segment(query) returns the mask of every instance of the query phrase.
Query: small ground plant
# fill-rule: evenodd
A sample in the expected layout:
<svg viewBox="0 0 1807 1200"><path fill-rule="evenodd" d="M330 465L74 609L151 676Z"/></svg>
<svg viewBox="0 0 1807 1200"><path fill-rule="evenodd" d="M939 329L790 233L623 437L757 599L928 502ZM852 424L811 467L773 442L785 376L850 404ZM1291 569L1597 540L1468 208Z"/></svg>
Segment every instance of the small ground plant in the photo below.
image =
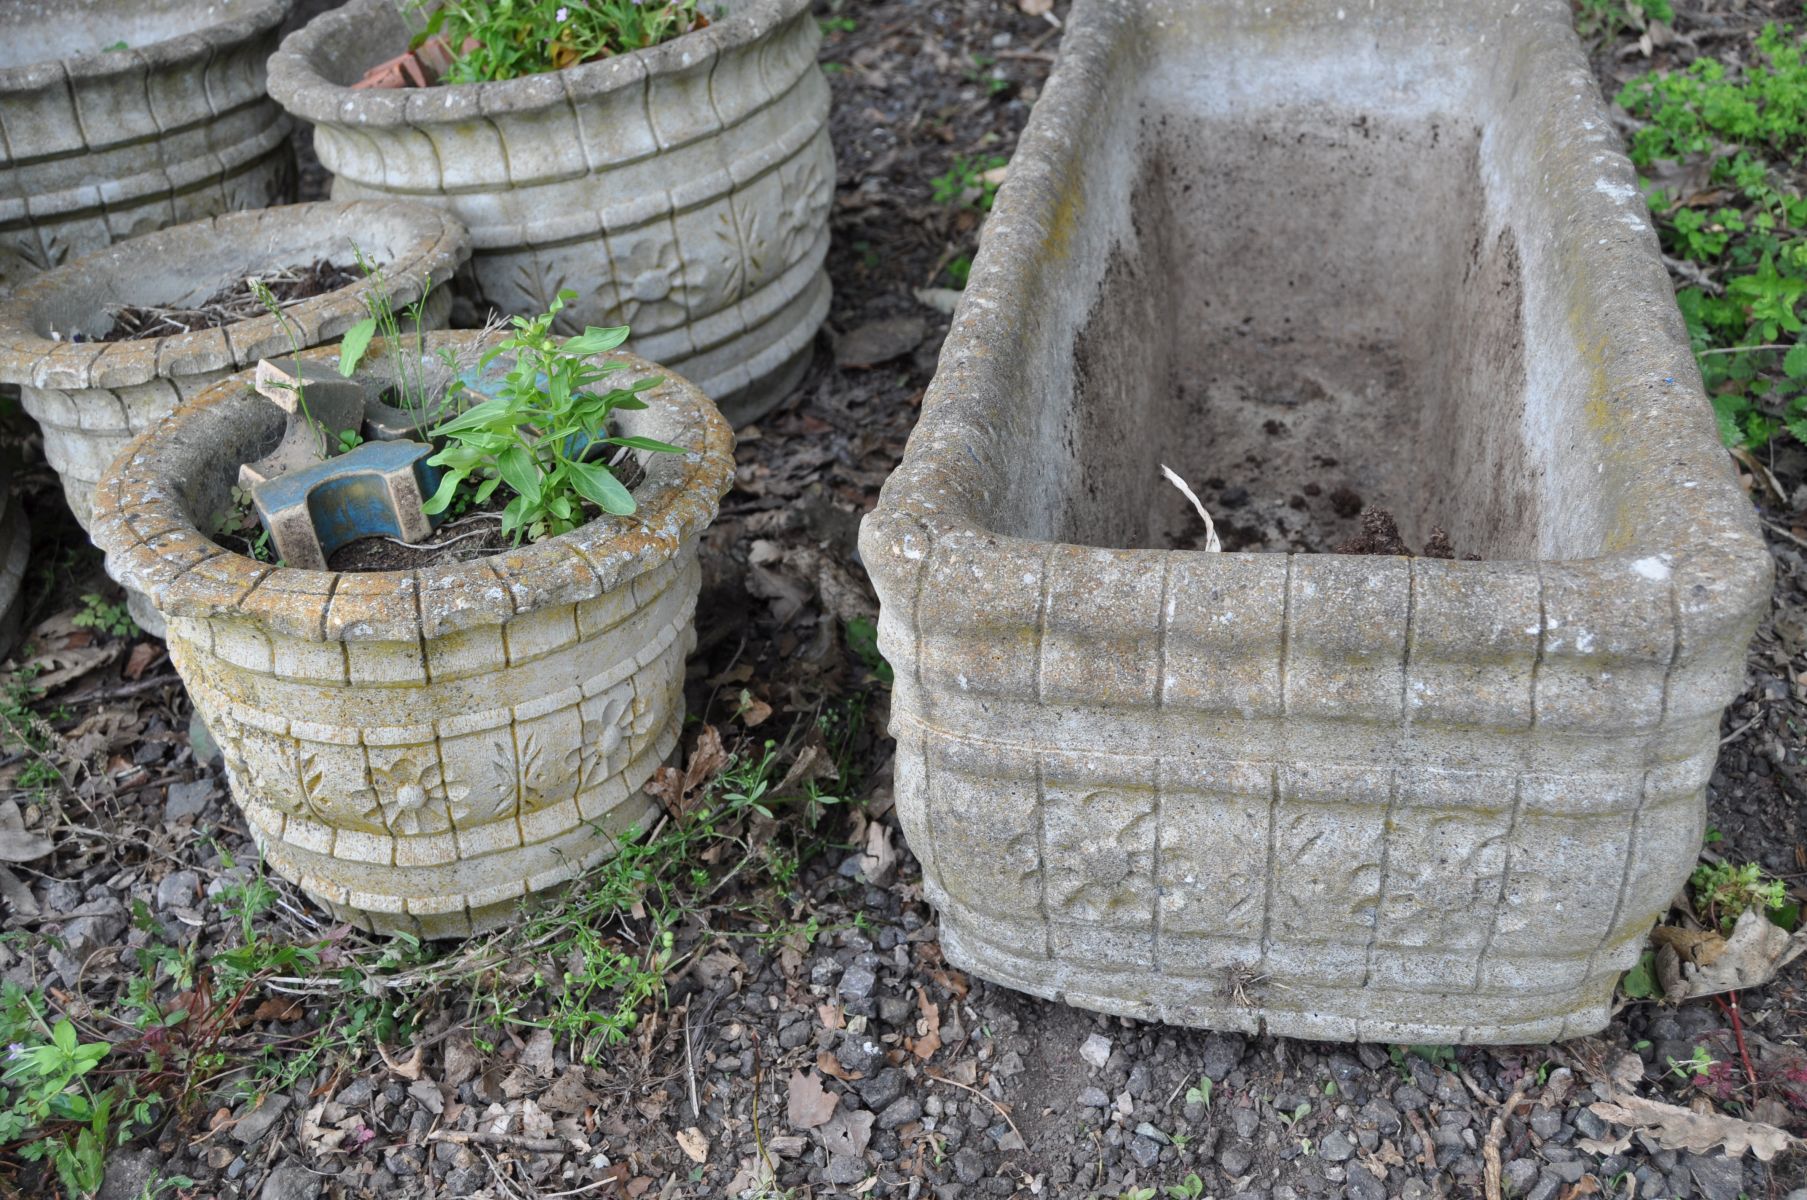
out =
<svg viewBox="0 0 1807 1200"><path fill-rule="evenodd" d="M1649 200L1667 251L1685 264L1680 270L1695 282L1677 293L1723 439L1731 447L1761 448L1781 431L1807 443L1807 341L1802 308L1807 296L1807 198L1800 190L1799 169L1807 154L1807 59L1794 26L1771 24L1757 37L1755 60L1740 69L1703 56L1681 71L1647 73L1628 82L1616 99L1629 113L1647 122L1631 139L1631 158L1645 172L1696 177L1700 183L1651 187Z"/></svg>
<svg viewBox="0 0 1807 1200"><path fill-rule="evenodd" d="M454 58L441 83L467 83L514 79L653 46L709 24L695 0L425 0L412 0L414 8L430 11L424 31L413 40L416 47L431 37L443 37Z"/></svg>
<svg viewBox="0 0 1807 1200"><path fill-rule="evenodd" d="M1722 863L1702 863L1695 869L1689 880L1695 909L1706 920L1717 925L1724 932L1729 932L1743 913L1753 909L1766 914L1783 909L1788 902L1784 883L1767 875L1759 865L1753 863L1737 864Z"/></svg>
<svg viewBox="0 0 1807 1200"><path fill-rule="evenodd" d="M515 334L488 350L479 362L479 372L506 354L513 364L489 396L428 432L446 443L428 462L445 470L441 485L424 507L429 514L441 513L453 504L461 488L474 488L469 502L480 507L504 484L514 494L502 514L503 535L536 540L570 531L586 521L582 503L587 501L608 514L626 516L636 511L635 499L607 465L590 457L599 446L683 454L683 448L650 438L608 433L614 412L647 407L637 395L662 383L662 377L648 377L598 393L591 386L626 368L623 363L593 363L589 359L619 347L629 335L628 327L590 327L581 335L560 340L550 333L555 316L577 293L566 290L539 316L511 318ZM470 387L455 379L445 404L456 407Z"/></svg>

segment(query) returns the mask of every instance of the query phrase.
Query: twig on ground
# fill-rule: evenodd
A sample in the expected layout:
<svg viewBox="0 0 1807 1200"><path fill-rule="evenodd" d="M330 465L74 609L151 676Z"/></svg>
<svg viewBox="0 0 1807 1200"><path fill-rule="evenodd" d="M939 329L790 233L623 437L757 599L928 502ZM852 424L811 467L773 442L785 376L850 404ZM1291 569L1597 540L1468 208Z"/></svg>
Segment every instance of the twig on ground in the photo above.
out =
<svg viewBox="0 0 1807 1200"><path fill-rule="evenodd" d="M1502 1200L1502 1183L1503 1169L1501 1149L1505 1134L1506 1120L1525 1096L1532 1078L1528 1073L1521 1077L1508 1097L1496 1112L1490 1126L1483 1149L1484 1167L1484 1181L1487 1200ZM1465 1078L1471 1089L1478 1091L1472 1081Z"/></svg>
<svg viewBox="0 0 1807 1200"><path fill-rule="evenodd" d="M978 1096L987 1101L999 1115L1003 1118L1024 1148L1028 1148L1028 1142L1022 1136L1011 1117L1009 1109L987 1093L980 1089L957 1081L932 1071L925 1071L925 1078L934 1081L954 1086Z"/></svg>

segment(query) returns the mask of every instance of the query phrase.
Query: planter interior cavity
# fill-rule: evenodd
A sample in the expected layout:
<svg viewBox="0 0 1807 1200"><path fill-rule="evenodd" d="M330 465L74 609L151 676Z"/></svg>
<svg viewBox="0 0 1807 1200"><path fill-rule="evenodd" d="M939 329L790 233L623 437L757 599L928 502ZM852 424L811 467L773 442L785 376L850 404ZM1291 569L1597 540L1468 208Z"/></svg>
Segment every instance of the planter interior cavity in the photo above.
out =
<svg viewBox="0 0 1807 1200"><path fill-rule="evenodd" d="M412 89L351 90L367 69L404 48L419 16L405 14L394 0L352 0L287 38L270 63L270 91L289 111L315 125L315 149L333 177L334 198L397 195L444 204L472 229L474 256L459 285L503 312L544 311L560 288L575 289L580 298L560 315L559 331L576 332L587 324L632 326L634 350L697 381L736 425L755 419L784 399L805 371L830 298L825 262L835 169L827 125L829 89L815 59L821 35L806 0L730 0L708 27L641 51L516 80Z"/></svg>
<svg viewBox="0 0 1807 1200"><path fill-rule="evenodd" d="M197 303L250 274L317 261L351 264L355 245L382 268L386 285L397 307L415 300L429 281L442 286L469 254L468 236L455 220L436 208L399 202L326 203L228 214L134 239L45 273L0 304L0 382L21 385L23 404L44 431L46 457L59 474L71 509L86 528L93 489L105 469L127 442L186 399L259 359L289 354L291 331L303 348L333 341L366 315L367 280L283 308L284 326L271 314L186 334L103 343L69 341L72 334L92 338L108 332L118 306ZM450 308L449 289L436 285L424 315L427 329L444 327Z"/></svg>
<svg viewBox="0 0 1807 1200"><path fill-rule="evenodd" d="M1606 1022L1613 986L1696 859L1722 707L1736 692L1771 570L1747 502L1732 482L1645 210L1560 0L1403 0L1380 9L1321 0L1205 4L1078 0L1057 65L1012 163L909 450L862 529L861 551L881 599L880 646L895 667L898 807L954 963L1015 988L1134 1017L1308 1037L1403 1042L1532 1042L1593 1032ZM1200 483L1233 547L1325 550L1354 528L1329 499L1339 486L1393 512L1415 547L1437 526L1485 561L1190 550L1203 526L1158 470L1164 462Z"/></svg>
<svg viewBox="0 0 1807 1200"><path fill-rule="evenodd" d="M645 828L657 805L640 789L676 746L683 718L683 677L700 577L695 546L732 479L732 432L698 389L658 366L618 352L634 376L664 375L665 383L641 395L651 407L619 414L622 431L684 445L687 454L642 454L634 518L597 520L569 534L472 561L410 571L344 573L273 567L224 550L206 535L241 463L280 437L283 413L253 391L248 371L209 390L132 444L110 471L97 496L95 536L118 577L147 595L167 620L171 658L226 761L234 795L270 865L342 917L374 930L457 937L507 921L525 896L558 886L610 854L630 825ZM447 345L473 361L486 343L481 333L429 334L426 365ZM393 380L397 359L378 341L361 375L375 391ZM336 351L317 349L302 358L326 362Z"/></svg>
<svg viewBox="0 0 1807 1200"><path fill-rule="evenodd" d="M290 120L265 93L265 67L291 0L73 0L15 0L0 9L0 243L27 267L43 270L130 236L215 214L287 202L297 186Z"/></svg>

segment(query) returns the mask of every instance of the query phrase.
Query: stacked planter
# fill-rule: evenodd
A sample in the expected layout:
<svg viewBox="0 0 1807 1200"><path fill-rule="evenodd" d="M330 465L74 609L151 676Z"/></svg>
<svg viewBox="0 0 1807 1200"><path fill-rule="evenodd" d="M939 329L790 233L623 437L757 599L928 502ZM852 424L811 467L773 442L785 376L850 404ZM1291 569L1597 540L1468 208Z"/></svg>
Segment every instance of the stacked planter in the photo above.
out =
<svg viewBox="0 0 1807 1200"><path fill-rule="evenodd" d="M676 744L682 722L684 664L700 580L696 544L732 480L732 431L697 388L673 376L641 395L648 409L621 414L621 432L672 441L687 454L643 454L636 516L599 519L568 534L494 556L411 571L344 573L276 568L221 549L196 521L221 505L238 467L277 432L279 413L251 390L247 372L209 390L134 443L111 469L97 496L94 533L118 577L146 593L167 619L171 657L226 758L233 792L271 866L341 916L366 928L432 937L465 935L506 921L524 895L558 885L614 851L616 837L656 812L642 787ZM471 362L485 345L482 333L430 334L425 359L429 391L443 388L452 370L437 355L445 347ZM379 396L396 368L379 341L359 378ZM662 370L626 354L631 379ZM303 356L331 362L331 349Z"/></svg>
<svg viewBox="0 0 1807 1200"><path fill-rule="evenodd" d="M61 478L69 506L87 528L93 490L105 468L128 442L186 399L262 358L289 354L291 331L304 348L334 341L365 315L370 284L364 280L283 309L287 331L273 314L189 334L105 343L69 340L72 335L98 336L112 326L112 311L125 304L200 302L226 284L257 272L326 258L342 265L352 264L354 243L381 268L397 308L417 299L430 284L444 283L469 253L468 236L439 209L390 201L343 204L328 202L230 214L144 236L45 273L0 302L0 382L21 385L23 404L44 431L46 456ZM451 301L442 288L431 294L425 315L428 328L443 328Z"/></svg>
<svg viewBox="0 0 1807 1200"><path fill-rule="evenodd" d="M632 326L635 350L693 378L739 425L780 401L801 376L830 299L825 263L834 167L827 125L829 90L815 59L820 34L806 0L748 0L705 29L640 52L510 81L404 90L350 90L366 68L404 48L412 28L394 0L353 0L290 36L270 64L270 93L294 114L315 124L315 151L334 177L335 198L398 194L444 204L471 229L475 249L468 280L477 300L506 312L543 311L560 288L575 289L580 298L560 316L567 333L588 324Z"/></svg>
<svg viewBox="0 0 1807 1200"><path fill-rule="evenodd" d="M292 199L296 178L289 119L265 94L265 65L291 0L80 0L18 0L0 7L0 261L0 281L48 268L126 237L231 210L263 207Z"/></svg>

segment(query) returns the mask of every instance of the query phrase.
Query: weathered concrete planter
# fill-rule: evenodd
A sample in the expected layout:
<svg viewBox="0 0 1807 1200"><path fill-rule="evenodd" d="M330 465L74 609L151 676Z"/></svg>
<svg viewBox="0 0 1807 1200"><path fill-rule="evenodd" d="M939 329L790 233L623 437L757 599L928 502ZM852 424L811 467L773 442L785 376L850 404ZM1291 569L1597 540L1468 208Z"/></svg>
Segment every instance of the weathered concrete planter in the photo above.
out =
<svg viewBox="0 0 1807 1200"><path fill-rule="evenodd" d="M683 717L682 677L700 579L695 544L732 480L732 432L700 391L675 376L645 394L649 409L622 415L626 431L673 441L692 452L645 456L635 518L599 520L567 535L499 555L421 571L346 573L275 568L220 549L196 523L223 504L240 462L279 431L278 410L252 393L247 372L208 391L129 446L98 492L94 533L118 576L147 594L168 620L170 656L226 758L234 795L271 866L341 916L373 929L455 937L505 921L522 896L560 884L614 851L613 835L647 823L656 806L640 789L675 746ZM430 334L427 378L442 388L448 371L432 354L442 345L471 345L481 333ZM380 357L366 377L378 388L394 376ZM611 355L648 374L661 368L628 355Z"/></svg>
<svg viewBox="0 0 1807 1200"><path fill-rule="evenodd" d="M271 315L189 334L106 343L67 341L71 333L97 337L110 329L118 305L199 302L234 280L264 270L328 259L345 266L352 262L354 242L382 268L395 305L414 302L429 283L444 284L470 253L469 235L446 212L429 206L389 201L309 204L224 215L133 239L38 276L0 304L0 382L21 385L23 405L44 431L46 457L61 479L69 506L87 528L92 493L101 475L126 444L186 399L260 359L289 353L289 335ZM333 341L367 314L368 281L361 282L285 308L284 317L303 348ZM431 294L425 315L428 328L443 328L451 306L449 289Z"/></svg>
<svg viewBox="0 0 1807 1200"><path fill-rule="evenodd" d="M1771 569L1746 502L1732 483L1638 192L1559 0L1172 3L1081 0L1009 174L907 455L861 534L881 603L880 646L895 666L898 806L954 963L1012 987L1097 1009L1182 1023L1324 1038L1422 1042L1543 1041L1601 1027L1615 982L1696 859L1722 706L1736 691ZM1339 458L1419 545L1433 522L1488 561L1164 550L1185 501L1158 477L1158 463L1291 491L1312 478L1287 445ZM1252 466L1264 417L1284 417L1292 433Z"/></svg>
<svg viewBox="0 0 1807 1200"><path fill-rule="evenodd" d="M820 35L806 0L731 0L726 16L702 30L645 51L515 81L418 89L353 91L347 86L406 43L410 28L393 0L352 0L289 37L270 64L270 91L290 112L316 125L315 150L334 177L335 198L394 194L443 203L471 228L475 249L470 278L478 299L507 312L544 311L558 289L575 288L580 299L560 316L570 333L588 324L633 326L635 350L694 379L737 425L753 419L781 400L800 378L830 299L825 260L835 165L826 124L830 92L814 58Z"/></svg>
<svg viewBox="0 0 1807 1200"><path fill-rule="evenodd" d="M0 8L0 250L42 269L143 232L232 210L263 207L292 200L296 181L290 119L265 94L265 65L292 0L79 0L14 0Z"/></svg>

